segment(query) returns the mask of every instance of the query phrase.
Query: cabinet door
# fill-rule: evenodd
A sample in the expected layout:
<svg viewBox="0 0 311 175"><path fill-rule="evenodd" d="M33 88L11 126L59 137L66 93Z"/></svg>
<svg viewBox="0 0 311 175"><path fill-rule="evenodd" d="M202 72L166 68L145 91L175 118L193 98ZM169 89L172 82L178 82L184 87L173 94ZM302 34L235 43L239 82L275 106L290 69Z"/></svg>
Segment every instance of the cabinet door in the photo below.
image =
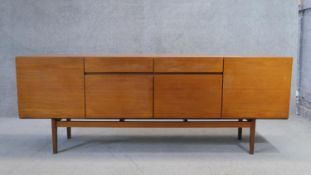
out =
<svg viewBox="0 0 311 175"><path fill-rule="evenodd" d="M224 75L223 98L223 118L288 118L291 81L291 76L292 58L225 58L224 63Z"/></svg>
<svg viewBox="0 0 311 175"><path fill-rule="evenodd" d="M47 57L18 57L16 60L17 82L18 95L19 115L22 118L84 118L85 113L84 110L84 69L83 58Z"/></svg>
<svg viewBox="0 0 311 175"><path fill-rule="evenodd" d="M155 81L154 79L155 87L154 95L155 105L154 112L155 118L220 118L221 110L222 75L218 74L184 74L172 75L164 74L162 75L155 75Z"/></svg>
<svg viewBox="0 0 311 175"><path fill-rule="evenodd" d="M153 79L152 75L142 75L108 74L87 74L86 77L86 117L89 118L151 118L153 110Z"/></svg>

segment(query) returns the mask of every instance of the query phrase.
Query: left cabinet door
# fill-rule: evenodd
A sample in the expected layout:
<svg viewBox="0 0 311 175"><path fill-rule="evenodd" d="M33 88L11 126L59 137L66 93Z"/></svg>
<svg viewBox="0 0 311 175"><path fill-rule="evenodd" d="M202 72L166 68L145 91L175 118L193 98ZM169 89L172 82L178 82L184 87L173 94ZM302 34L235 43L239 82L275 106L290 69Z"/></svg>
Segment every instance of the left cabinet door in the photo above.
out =
<svg viewBox="0 0 311 175"><path fill-rule="evenodd" d="M84 63L83 58L71 57L16 57L16 66L17 86L18 94L19 116L22 118L84 118L85 114L84 105Z"/></svg>
<svg viewBox="0 0 311 175"><path fill-rule="evenodd" d="M131 75L133 74L116 74L111 73L107 74L87 74L85 80L86 84L86 118L152 118L153 114L153 76L144 74L138 75L140 74Z"/></svg>

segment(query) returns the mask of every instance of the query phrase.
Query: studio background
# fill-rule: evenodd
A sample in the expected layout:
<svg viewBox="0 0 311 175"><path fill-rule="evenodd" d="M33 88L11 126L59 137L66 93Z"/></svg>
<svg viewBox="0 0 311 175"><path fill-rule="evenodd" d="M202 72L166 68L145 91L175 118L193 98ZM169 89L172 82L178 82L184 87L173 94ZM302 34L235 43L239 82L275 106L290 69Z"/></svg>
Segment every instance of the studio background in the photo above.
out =
<svg viewBox="0 0 311 175"><path fill-rule="evenodd" d="M293 113L295 108L296 73L296 64L298 36L298 6L296 0L254 0L250 1L240 0L156 0L88 0L0 0L0 117L17 117L17 107L15 69L15 55L53 54L174 54L227 55L267 55L294 56L292 84L291 112Z"/></svg>

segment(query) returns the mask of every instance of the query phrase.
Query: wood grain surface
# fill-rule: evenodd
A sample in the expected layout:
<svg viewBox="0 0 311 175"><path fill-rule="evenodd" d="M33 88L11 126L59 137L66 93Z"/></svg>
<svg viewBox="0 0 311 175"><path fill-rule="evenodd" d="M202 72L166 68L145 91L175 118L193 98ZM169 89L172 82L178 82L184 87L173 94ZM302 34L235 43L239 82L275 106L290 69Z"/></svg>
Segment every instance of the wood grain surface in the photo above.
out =
<svg viewBox="0 0 311 175"><path fill-rule="evenodd" d="M134 57L86 57L85 60L85 71L88 72L153 72L153 59L151 58L145 57L138 57L140 58Z"/></svg>
<svg viewBox="0 0 311 175"><path fill-rule="evenodd" d="M223 118L288 118L290 97L292 58L226 58L224 60L224 74L223 97Z"/></svg>
<svg viewBox="0 0 311 175"><path fill-rule="evenodd" d="M180 74L178 75L155 75L154 86L154 99L155 103L154 112L155 118L220 118L221 114L221 104L222 82L222 75L214 74L216 75L196 75Z"/></svg>
<svg viewBox="0 0 311 175"><path fill-rule="evenodd" d="M155 58L154 61L154 68L155 72L222 72L223 70L223 58L221 57L199 57L201 58L193 57L163 57L159 58Z"/></svg>
<svg viewBox="0 0 311 175"><path fill-rule="evenodd" d="M61 118L65 117L70 118L84 118L85 113L84 110L84 69L83 58L67 58L63 57L53 58L54 57L46 58L18 57L16 59L17 82L18 96L19 116L22 118Z"/></svg>
<svg viewBox="0 0 311 175"><path fill-rule="evenodd" d="M94 75L86 75L86 117L89 118L151 118L153 115L153 79L152 75L131 75L123 74L125 75L101 74Z"/></svg>

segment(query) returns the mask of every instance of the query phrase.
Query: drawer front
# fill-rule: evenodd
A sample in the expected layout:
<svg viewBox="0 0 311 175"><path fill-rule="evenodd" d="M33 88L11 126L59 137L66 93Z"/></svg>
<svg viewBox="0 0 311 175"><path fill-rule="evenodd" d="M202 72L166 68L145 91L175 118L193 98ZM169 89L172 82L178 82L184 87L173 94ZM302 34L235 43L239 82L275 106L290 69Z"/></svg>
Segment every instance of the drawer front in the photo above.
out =
<svg viewBox="0 0 311 175"><path fill-rule="evenodd" d="M151 58L147 58L123 57L86 57L85 60L85 72L153 72L153 59Z"/></svg>
<svg viewBox="0 0 311 175"><path fill-rule="evenodd" d="M292 58L225 58L224 62L225 66L224 73L223 98L223 118L267 118L271 119L276 118L282 118L287 119L289 112L291 78Z"/></svg>
<svg viewBox="0 0 311 175"><path fill-rule="evenodd" d="M177 75L155 75L154 86L154 99L155 103L154 108L154 112L155 118L221 118L221 105L222 83L222 75L207 75L195 75L179 74Z"/></svg>
<svg viewBox="0 0 311 175"><path fill-rule="evenodd" d="M85 114L84 109L84 71L83 58L49 57L16 57L17 85L18 93L19 115L22 118L83 118Z"/></svg>
<svg viewBox="0 0 311 175"><path fill-rule="evenodd" d="M196 58L184 57L180 57L176 58L170 57L164 58L166 57L163 57L159 58L155 58L154 61L154 66L155 72L208 72L222 72L223 70L223 58L221 57L204 57Z"/></svg>
<svg viewBox="0 0 311 175"><path fill-rule="evenodd" d="M152 75L141 75L99 74L94 75L86 75L86 118L151 118L153 115L153 79Z"/></svg>

